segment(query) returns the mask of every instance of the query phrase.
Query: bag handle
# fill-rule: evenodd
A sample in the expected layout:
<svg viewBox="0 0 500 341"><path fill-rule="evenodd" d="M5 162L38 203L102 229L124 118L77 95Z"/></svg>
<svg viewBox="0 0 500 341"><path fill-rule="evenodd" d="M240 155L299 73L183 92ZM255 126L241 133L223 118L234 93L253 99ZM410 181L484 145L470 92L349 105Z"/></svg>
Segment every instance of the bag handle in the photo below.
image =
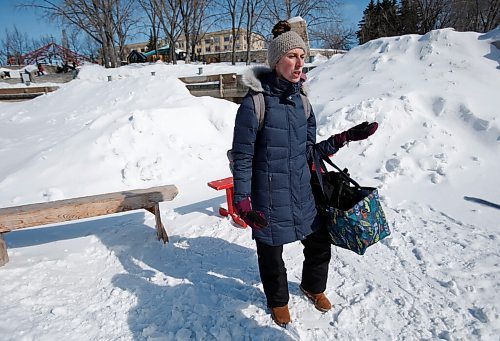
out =
<svg viewBox="0 0 500 341"><path fill-rule="evenodd" d="M342 170L337 166L333 163L329 157L325 157L327 158L322 158L321 161L325 161L330 165L340 172L344 177L356 187L359 189L361 187L358 183Z"/></svg>
<svg viewBox="0 0 500 341"><path fill-rule="evenodd" d="M320 157L317 152L317 151L313 149L313 163L314 161L315 170L322 192L323 196L326 198L324 190L323 179L321 172L322 167L326 172L326 167L324 163L325 160L329 165L333 167L358 189L362 188L361 187L360 185L342 170L331 161L330 158L326 157Z"/></svg>

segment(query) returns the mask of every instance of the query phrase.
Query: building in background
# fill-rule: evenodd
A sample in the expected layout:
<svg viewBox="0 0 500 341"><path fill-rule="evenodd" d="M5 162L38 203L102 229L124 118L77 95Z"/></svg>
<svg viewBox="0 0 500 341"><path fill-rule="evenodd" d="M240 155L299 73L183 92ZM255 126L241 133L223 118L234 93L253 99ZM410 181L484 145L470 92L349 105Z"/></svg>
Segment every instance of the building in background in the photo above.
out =
<svg viewBox="0 0 500 341"><path fill-rule="evenodd" d="M203 55L204 56L227 52L232 52L233 37L231 29L206 33L201 40L195 47L195 59L200 60L204 60ZM266 48L265 38L262 35L252 32L250 42L250 50L261 50ZM240 34L235 37L236 40L235 45L235 51L247 51L247 46L246 37L247 31L244 29L240 29ZM177 42L175 47L187 51L191 49L186 46L185 37L181 36Z"/></svg>
<svg viewBox="0 0 500 341"><path fill-rule="evenodd" d="M195 56L191 59L206 62L229 61L225 55L232 52L233 37L230 30L219 31L206 33L201 40L195 47ZM152 51L148 51L148 41L125 45L125 50L127 55L134 51L142 53L148 57L148 61L156 61L156 53L152 53ZM263 51L266 47L265 38L257 33L251 33L250 49L253 51ZM240 28L240 34L236 36L235 51L239 54L247 51L246 30ZM176 51L181 56L192 48L187 47L185 38L182 36L176 41ZM158 52L164 51L169 48L165 41L161 40L158 44L159 47ZM167 61L164 54L160 54L160 60ZM240 55L237 60L241 60L243 55Z"/></svg>
<svg viewBox="0 0 500 341"><path fill-rule="evenodd" d="M190 59L193 61L199 61L207 63L222 62L230 62L232 58L232 52L233 36L231 30L220 30L222 31L209 32L205 34L201 40L195 47L194 56ZM289 20L292 30L296 31L303 39L309 49L308 53L310 57L309 62L313 60L315 55L319 54L328 57L338 53L344 53L346 51L325 49L311 49L307 29L307 23L301 18L297 17ZM170 62L168 53L169 47L165 41L161 40L158 44L158 57L156 51L148 51L148 42L144 42L126 45L127 54L134 51L144 54L149 62L153 62L159 59L166 62ZM267 43L265 37L257 33L252 33L250 41L250 62L255 63L267 63ZM235 58L237 62L245 62L247 59L247 54L246 29L240 29L240 34L235 37ZM176 41L176 53L178 60L183 59L187 52L192 52L190 47L186 46L186 41L183 35Z"/></svg>

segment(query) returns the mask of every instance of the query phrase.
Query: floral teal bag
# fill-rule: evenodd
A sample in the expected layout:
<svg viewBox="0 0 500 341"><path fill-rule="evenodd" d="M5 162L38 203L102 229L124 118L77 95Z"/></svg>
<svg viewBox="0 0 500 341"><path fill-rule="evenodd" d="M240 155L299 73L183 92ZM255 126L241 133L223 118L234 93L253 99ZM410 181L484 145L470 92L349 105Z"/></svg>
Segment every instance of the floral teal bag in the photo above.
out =
<svg viewBox="0 0 500 341"><path fill-rule="evenodd" d="M320 158L315 155L315 171L312 175L311 183L318 211L325 219L332 244L353 251L360 255L364 254L367 248L391 234L385 215L381 206L377 189L372 187L362 187L348 175L347 169L341 170L328 158ZM325 161L340 172L327 171L324 162Z"/></svg>

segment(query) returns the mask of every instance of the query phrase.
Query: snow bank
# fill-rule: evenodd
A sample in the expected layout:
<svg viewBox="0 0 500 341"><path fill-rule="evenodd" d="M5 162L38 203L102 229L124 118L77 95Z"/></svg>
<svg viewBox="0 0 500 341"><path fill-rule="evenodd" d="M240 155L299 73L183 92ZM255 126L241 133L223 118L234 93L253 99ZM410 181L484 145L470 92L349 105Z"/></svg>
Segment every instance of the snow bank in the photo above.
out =
<svg viewBox="0 0 500 341"><path fill-rule="evenodd" d="M340 164L346 164L362 179L373 177L394 206L403 201L412 201L429 204L453 216L471 222L483 221L490 225L497 224L497 214L489 210L482 211L475 205L462 199L466 195L498 202L498 193L490 189L500 187L498 155L500 136L500 123L498 119L498 90L500 86L499 68L500 52L491 43L498 29L488 34L460 33L445 29L431 32L423 36L413 35L378 39L356 48L340 58L326 62L309 73L311 98L317 117L320 136L325 137L365 120L377 120L381 127L373 139L349 146L349 152L340 151L337 158Z"/></svg>
<svg viewBox="0 0 500 341"><path fill-rule="evenodd" d="M22 104L15 103L3 105L13 110L0 116L4 123L0 129L4 147L0 152L5 161L0 172L0 201L4 206L32 202L47 201L137 187L148 187L168 183L178 183L182 179L197 174L201 168L213 168L212 162L221 163L224 156L219 150L229 148L237 105L226 101L209 98L196 98L190 95L183 83L173 77L158 75L153 77L148 70L156 70L158 66L138 68L109 83L106 77L93 77L99 67L91 66L82 70L82 79L71 82L56 92ZM30 179L32 174L37 174L37 180L19 183L19 179ZM101 75L106 75L108 70L101 70Z"/></svg>

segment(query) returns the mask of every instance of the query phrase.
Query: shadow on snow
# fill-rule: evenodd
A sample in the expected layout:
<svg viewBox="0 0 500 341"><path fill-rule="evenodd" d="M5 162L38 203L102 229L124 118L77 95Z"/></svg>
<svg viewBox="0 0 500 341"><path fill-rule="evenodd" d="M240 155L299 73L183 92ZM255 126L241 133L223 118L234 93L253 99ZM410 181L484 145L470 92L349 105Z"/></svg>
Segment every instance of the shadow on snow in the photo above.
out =
<svg viewBox="0 0 500 341"><path fill-rule="evenodd" d="M155 229L144 224L144 213L131 213L125 215L11 232L5 237L9 248L15 248L42 244L94 235L119 259L126 273L115 274L112 280L113 285L134 295L138 302L128 313L128 325L135 340L142 340L151 337L171 339L206 339L229 340L234 339L289 340L289 336L277 327L263 326L258 324L255 318L259 310L266 310L264 293L258 287L260 281L255 251L219 238L209 237L186 238L177 235L171 236L170 243L165 246L156 240Z"/></svg>

